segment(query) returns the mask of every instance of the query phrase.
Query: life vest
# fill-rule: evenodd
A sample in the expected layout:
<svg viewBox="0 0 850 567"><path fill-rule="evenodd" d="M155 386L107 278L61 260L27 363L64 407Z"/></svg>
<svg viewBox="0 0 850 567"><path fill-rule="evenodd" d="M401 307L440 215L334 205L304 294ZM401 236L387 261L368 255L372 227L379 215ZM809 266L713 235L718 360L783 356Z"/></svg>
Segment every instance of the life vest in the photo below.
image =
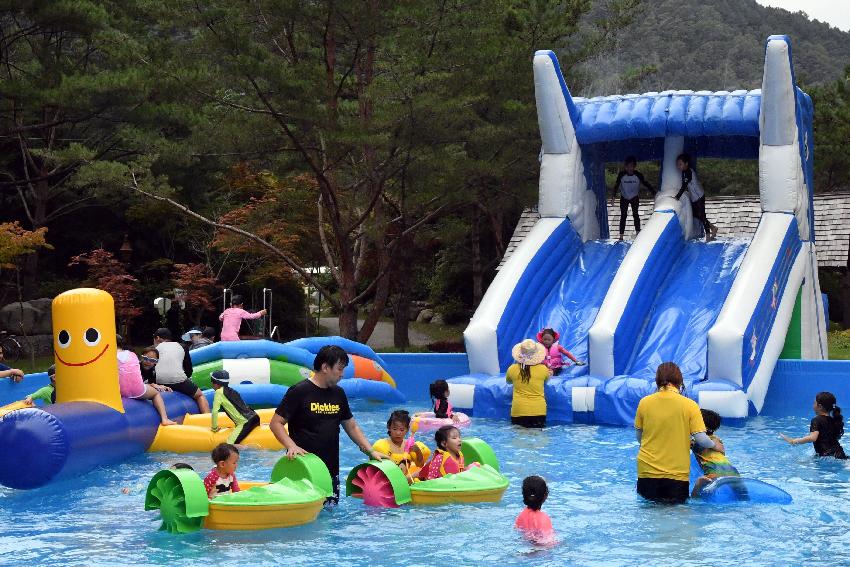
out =
<svg viewBox="0 0 850 567"><path fill-rule="evenodd" d="M544 361L544 363L548 368L553 369L562 367L563 363L562 358L562 354L560 350L560 346L558 342L554 342L546 351L546 355Z"/></svg>

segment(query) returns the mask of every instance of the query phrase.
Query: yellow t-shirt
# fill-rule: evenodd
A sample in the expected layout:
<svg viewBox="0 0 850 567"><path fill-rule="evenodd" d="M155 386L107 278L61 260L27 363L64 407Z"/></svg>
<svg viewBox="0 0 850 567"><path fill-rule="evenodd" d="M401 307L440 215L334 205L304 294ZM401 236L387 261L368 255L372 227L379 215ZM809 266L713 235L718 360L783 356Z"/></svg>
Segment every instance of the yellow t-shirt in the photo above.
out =
<svg viewBox="0 0 850 567"><path fill-rule="evenodd" d="M520 364L514 364L508 368L506 375L506 382L514 384L511 411L511 417L538 416L546 416L547 410L544 389L545 382L550 376L548 368L542 364L535 365L530 367L531 375L530 380L526 383L520 378Z"/></svg>
<svg viewBox="0 0 850 567"><path fill-rule="evenodd" d="M642 430L641 445L637 459L639 478L666 478L684 481L689 481L691 435L706 430L698 405L692 400L678 393L675 388L669 387L643 398L639 403L635 418L635 427Z"/></svg>

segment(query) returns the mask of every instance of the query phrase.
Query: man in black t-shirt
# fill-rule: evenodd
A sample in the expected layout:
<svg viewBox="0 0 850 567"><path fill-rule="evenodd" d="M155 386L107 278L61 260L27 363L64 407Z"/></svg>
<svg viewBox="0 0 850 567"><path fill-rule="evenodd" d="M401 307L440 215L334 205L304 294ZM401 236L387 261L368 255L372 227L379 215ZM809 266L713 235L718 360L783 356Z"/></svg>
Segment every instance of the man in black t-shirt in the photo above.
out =
<svg viewBox="0 0 850 567"><path fill-rule="evenodd" d="M373 459L381 460L385 457L374 450L352 415L345 392L338 384L349 361L348 356L340 347L328 345L321 348L314 359L314 374L309 378L289 388L277 409L270 423L271 431L286 450L290 458L310 452L320 457L327 467L332 478L334 496L328 500L337 503L339 496L339 425L343 427L346 433L362 452ZM289 431L284 429L287 423Z"/></svg>

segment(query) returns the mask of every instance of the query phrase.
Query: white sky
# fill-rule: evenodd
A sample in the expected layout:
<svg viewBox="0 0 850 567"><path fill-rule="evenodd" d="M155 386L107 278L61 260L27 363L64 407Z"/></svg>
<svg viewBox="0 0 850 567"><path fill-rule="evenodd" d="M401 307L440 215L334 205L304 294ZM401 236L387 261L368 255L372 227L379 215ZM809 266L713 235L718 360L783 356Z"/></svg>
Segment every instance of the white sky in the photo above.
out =
<svg viewBox="0 0 850 567"><path fill-rule="evenodd" d="M755 0L762 5L781 8L793 12L804 11L811 19L825 22L844 31L850 31L850 0Z"/></svg>

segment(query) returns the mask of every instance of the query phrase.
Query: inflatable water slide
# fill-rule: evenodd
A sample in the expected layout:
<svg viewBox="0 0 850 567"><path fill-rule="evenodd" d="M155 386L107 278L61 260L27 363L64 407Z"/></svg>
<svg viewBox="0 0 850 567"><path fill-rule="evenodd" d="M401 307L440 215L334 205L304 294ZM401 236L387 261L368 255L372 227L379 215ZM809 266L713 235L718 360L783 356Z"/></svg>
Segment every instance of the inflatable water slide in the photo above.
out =
<svg viewBox="0 0 850 567"><path fill-rule="evenodd" d="M584 99L571 97L554 52L538 51L534 58L535 91L542 144L538 208L541 217L499 271L464 333L471 374L451 379L452 403L481 417L508 417L512 388L504 382L504 372L511 363L511 346L547 326L561 332L560 343L588 366L570 366L546 385L549 421L631 424L639 399L653 391L655 370L662 361L675 361L684 372L687 395L726 418L743 418L760 412L779 355L807 359L826 359L826 324L818 277L812 197L813 156L811 99L795 85L790 39L772 35L766 42L762 89L750 91L671 91ZM675 157L686 151L698 173L700 158L758 159L761 218L753 238L704 242L701 226L693 220L688 194L674 198L682 183ZM627 155L661 162L661 182L652 216L632 243L609 240L604 164L623 161Z"/></svg>

